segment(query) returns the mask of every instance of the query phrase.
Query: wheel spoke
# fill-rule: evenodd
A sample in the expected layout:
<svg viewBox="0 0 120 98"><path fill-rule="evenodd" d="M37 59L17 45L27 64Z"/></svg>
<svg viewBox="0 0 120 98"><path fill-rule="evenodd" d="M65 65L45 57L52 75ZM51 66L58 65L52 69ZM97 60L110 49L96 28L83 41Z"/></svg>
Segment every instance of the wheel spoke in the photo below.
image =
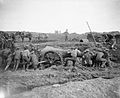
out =
<svg viewBox="0 0 120 98"><path fill-rule="evenodd" d="M44 56L45 61L46 60L52 65L60 64L61 60L60 56L56 53L56 52L51 51L47 52ZM58 62L59 62L59 63L58 64Z"/></svg>

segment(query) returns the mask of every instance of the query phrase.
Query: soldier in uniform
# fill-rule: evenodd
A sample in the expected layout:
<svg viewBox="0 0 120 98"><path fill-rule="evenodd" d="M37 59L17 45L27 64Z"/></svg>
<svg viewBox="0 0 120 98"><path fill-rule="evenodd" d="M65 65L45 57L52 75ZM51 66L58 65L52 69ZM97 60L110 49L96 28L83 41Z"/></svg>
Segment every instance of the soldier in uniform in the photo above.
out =
<svg viewBox="0 0 120 98"><path fill-rule="evenodd" d="M29 47L30 49L28 50L32 51L35 50L35 46L32 44L30 44Z"/></svg>
<svg viewBox="0 0 120 98"><path fill-rule="evenodd" d="M23 58L24 68L26 71L26 67L25 69L26 65L28 66L30 59L30 52L28 48L28 46L25 46L23 51L22 54Z"/></svg>
<svg viewBox="0 0 120 98"><path fill-rule="evenodd" d="M20 51L19 47L17 47L14 53L14 68L12 68L16 71L17 70L20 63L21 58L22 54L21 49Z"/></svg>
<svg viewBox="0 0 120 98"><path fill-rule="evenodd" d="M34 70L36 70L39 63L38 58L35 53L34 50L32 50L30 55L31 59L31 63L34 68Z"/></svg>
<svg viewBox="0 0 120 98"><path fill-rule="evenodd" d="M1 54L2 60L2 64L5 65L6 65L6 61L8 57L11 52L12 51L8 48L4 48L6 49L2 50L2 56Z"/></svg>
<svg viewBox="0 0 120 98"><path fill-rule="evenodd" d="M87 49L84 51L83 50L82 57L82 63L83 65L92 66L93 64L93 58L95 55L93 51L91 51L93 50L89 48Z"/></svg>
<svg viewBox="0 0 120 98"><path fill-rule="evenodd" d="M13 56L12 51L8 56L6 61L7 63L7 64L4 70L6 71L11 64L13 60Z"/></svg>
<svg viewBox="0 0 120 98"><path fill-rule="evenodd" d="M106 64L107 63L109 63L109 54L108 51L110 50L104 47L100 47L102 48L96 48L93 50L95 54L96 58L95 56L95 65L94 66L104 67Z"/></svg>
<svg viewBox="0 0 120 98"><path fill-rule="evenodd" d="M69 56L65 59L65 66L69 65L68 64L68 61L72 61L72 66L68 66L72 69L69 70L74 70L75 68L75 64L77 60L78 62L78 57L81 57L82 53L81 51L74 47L75 48L71 48L71 50L68 50L67 54L65 54Z"/></svg>

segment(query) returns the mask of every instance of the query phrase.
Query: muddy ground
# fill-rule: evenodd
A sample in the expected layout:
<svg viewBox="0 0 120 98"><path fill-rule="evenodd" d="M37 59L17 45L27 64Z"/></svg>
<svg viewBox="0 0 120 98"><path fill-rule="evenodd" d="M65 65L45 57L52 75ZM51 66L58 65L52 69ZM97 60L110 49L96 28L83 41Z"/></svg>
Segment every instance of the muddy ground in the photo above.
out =
<svg viewBox="0 0 120 98"><path fill-rule="evenodd" d="M20 69L17 71L16 72L8 70L8 71L0 73L0 95L2 91L4 93L6 97L4 98L120 98L120 69L119 64L113 63L112 63L114 67L112 68L114 69L99 69L99 70L88 67L87 68L80 65L79 65L73 69L75 70L69 70L69 68L61 66L58 67L54 66L51 67L44 70L37 70L35 71L31 69L26 72L25 71ZM65 48L64 44L67 47L72 46L69 44L60 43L63 44L60 46ZM48 44L44 44L45 47ZM43 47L43 45L40 45L40 47ZM20 43L19 46L22 46Z"/></svg>
<svg viewBox="0 0 120 98"><path fill-rule="evenodd" d="M4 72L4 73L0 75L0 87L4 88L3 90L6 94L7 97L5 98L120 98L115 96L119 96L117 92L118 92L118 85L120 85L120 77L119 79L120 73L120 68L110 70L106 71L91 71L89 67L89 69L84 69L80 68L73 72L69 72L71 71L64 69L66 68L58 67L60 68L58 68L54 67L43 70L39 70L33 71L35 70L30 70L26 72L22 70L19 70L15 72L10 71ZM111 92L113 93L111 96Z"/></svg>

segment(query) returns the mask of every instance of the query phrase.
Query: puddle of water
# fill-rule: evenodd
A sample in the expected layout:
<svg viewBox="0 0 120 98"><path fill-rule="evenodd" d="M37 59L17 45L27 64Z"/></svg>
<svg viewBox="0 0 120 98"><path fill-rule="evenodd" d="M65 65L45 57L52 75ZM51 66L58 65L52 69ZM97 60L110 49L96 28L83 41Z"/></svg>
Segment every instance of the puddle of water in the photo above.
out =
<svg viewBox="0 0 120 98"><path fill-rule="evenodd" d="M10 93L13 94L13 95L22 93L28 91L28 92L32 90L34 88L26 87L20 87L16 88L13 92Z"/></svg>

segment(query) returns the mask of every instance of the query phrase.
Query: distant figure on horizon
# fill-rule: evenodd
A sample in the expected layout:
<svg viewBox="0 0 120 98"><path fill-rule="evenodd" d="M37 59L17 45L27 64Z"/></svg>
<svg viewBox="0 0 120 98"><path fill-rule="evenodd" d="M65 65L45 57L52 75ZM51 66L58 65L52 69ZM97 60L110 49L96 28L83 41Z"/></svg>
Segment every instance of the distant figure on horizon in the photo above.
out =
<svg viewBox="0 0 120 98"><path fill-rule="evenodd" d="M65 32L64 31L65 37L65 41L69 40L68 39L68 33L69 35L68 30L67 28Z"/></svg>

